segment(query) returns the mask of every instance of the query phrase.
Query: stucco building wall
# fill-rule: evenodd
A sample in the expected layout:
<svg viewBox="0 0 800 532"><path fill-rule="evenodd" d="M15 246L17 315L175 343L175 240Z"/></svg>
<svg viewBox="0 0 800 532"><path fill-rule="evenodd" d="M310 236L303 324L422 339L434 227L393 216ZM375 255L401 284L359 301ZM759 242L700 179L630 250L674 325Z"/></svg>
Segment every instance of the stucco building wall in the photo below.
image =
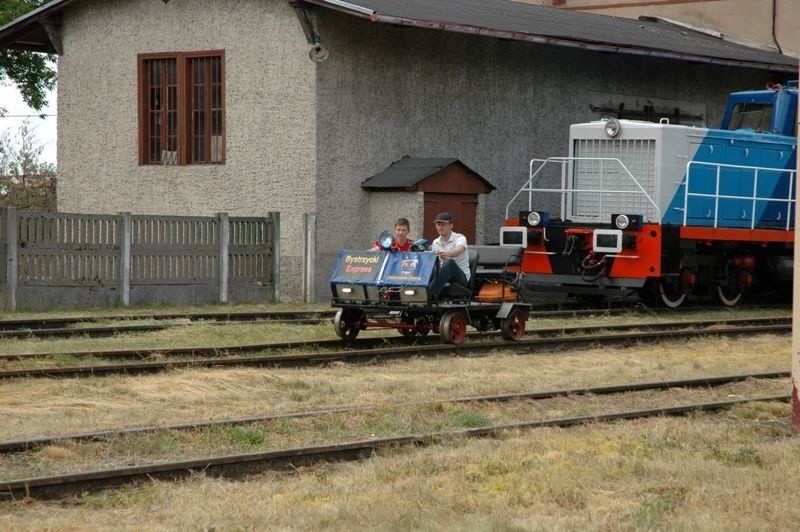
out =
<svg viewBox="0 0 800 532"><path fill-rule="evenodd" d="M281 294L299 294L303 251L302 213L316 210L315 65L307 58L308 45L296 16L285 0L237 0L229 3L212 0L180 0L167 3L145 0L106 1L85 0L66 10L62 34L64 52L58 64L58 209L63 212L96 213L130 212L177 215L212 215L217 212L257 216L272 211L281 211ZM225 50L226 159L223 165L138 165L137 114L137 53L212 50Z"/></svg>
<svg viewBox="0 0 800 532"><path fill-rule="evenodd" d="M307 59L308 43L293 9L283 0L192 1L84 0L66 9L62 35L64 53L59 60L59 211L104 213L121 212L206 216L222 210L236 216L281 211L281 295L288 300L301 296L304 255L303 213L316 213L314 269L317 300L327 299L329 274L340 249L369 246L378 229L389 228L397 215L411 218L413 237L422 236L422 194L410 193L381 195L362 191L360 183L403 156L458 158L498 188L478 202L478 242L496 242L507 202L526 181L530 158L567 154L568 124L601 118L589 109L599 93L685 102L707 108L709 124L718 123L728 91L761 86L769 78L766 72L600 53L431 30L394 27L317 8L312 16L324 46L331 52L327 60L317 64ZM224 165L138 165L136 53L225 49L226 160Z"/></svg>
<svg viewBox="0 0 800 532"><path fill-rule="evenodd" d="M766 72L591 52L438 31L388 26L333 13L319 15L319 33L331 56L318 69L317 155L319 180L318 197L318 272L330 271L340 248L371 238L354 219L371 219L387 207L375 204L360 188L361 181L379 172L404 155L419 157L456 157L497 187L479 206L479 233L483 242L496 242L508 202L527 179L530 158L567 155L569 124L602 118L590 110L599 93L658 98L707 108L709 124L719 123L728 91L764 86Z"/></svg>
<svg viewBox="0 0 800 532"><path fill-rule="evenodd" d="M422 237L423 220L422 215L424 207L423 201L424 195L420 192L377 192L373 191L366 194L365 202L368 206L366 214L360 221L355 217L354 222L362 225L362 231L366 232L366 239L360 241L353 247L357 249L370 247L375 241L380 232L388 230L393 233L395 220L400 217L408 218L410 225L410 237L415 240Z"/></svg>

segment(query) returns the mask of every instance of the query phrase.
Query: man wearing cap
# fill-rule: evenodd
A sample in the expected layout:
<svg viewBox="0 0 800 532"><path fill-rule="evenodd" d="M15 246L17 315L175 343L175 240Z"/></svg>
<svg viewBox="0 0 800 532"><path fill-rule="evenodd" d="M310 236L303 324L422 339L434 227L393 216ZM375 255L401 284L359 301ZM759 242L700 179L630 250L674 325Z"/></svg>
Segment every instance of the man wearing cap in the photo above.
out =
<svg viewBox="0 0 800 532"><path fill-rule="evenodd" d="M448 283L457 283L467 288L470 274L467 247L467 241L464 235L457 233L453 231L453 216L446 211L437 215L434 222L439 237L434 240L431 246L431 250L436 253L439 263L438 275L435 275L430 287L432 298L438 298L443 287Z"/></svg>

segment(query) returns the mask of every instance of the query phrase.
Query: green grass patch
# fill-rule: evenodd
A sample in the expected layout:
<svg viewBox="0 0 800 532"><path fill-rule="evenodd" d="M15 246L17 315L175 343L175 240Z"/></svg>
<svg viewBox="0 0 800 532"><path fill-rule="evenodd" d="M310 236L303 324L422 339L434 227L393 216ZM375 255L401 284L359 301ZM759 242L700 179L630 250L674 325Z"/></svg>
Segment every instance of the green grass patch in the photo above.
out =
<svg viewBox="0 0 800 532"><path fill-rule="evenodd" d="M227 430L227 436L230 441L238 444L257 445L263 443L266 438L264 432L260 429L237 427L235 427Z"/></svg>
<svg viewBox="0 0 800 532"><path fill-rule="evenodd" d="M469 412L458 410L451 415L451 418L456 425L465 428L475 428L489 425L490 421L488 417L480 413Z"/></svg>
<svg viewBox="0 0 800 532"><path fill-rule="evenodd" d="M740 447L733 451L721 448L716 444L710 444L708 447L708 456L722 463L739 466L745 466L752 465L761 466L763 461L757 449L749 445Z"/></svg>

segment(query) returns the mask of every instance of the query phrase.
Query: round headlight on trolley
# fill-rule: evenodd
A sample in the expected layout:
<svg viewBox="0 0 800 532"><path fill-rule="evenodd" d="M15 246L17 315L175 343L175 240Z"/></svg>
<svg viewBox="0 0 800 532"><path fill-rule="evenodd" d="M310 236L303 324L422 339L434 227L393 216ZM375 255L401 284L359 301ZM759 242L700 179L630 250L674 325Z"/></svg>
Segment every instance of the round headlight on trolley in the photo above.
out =
<svg viewBox="0 0 800 532"><path fill-rule="evenodd" d="M540 213L536 211L531 211L527 216L527 221L529 226L534 227L539 226L542 221L542 217Z"/></svg>
<svg viewBox="0 0 800 532"><path fill-rule="evenodd" d="M385 250L390 250L393 240L393 235L388 231L383 231L378 238L378 242L381 248Z"/></svg>

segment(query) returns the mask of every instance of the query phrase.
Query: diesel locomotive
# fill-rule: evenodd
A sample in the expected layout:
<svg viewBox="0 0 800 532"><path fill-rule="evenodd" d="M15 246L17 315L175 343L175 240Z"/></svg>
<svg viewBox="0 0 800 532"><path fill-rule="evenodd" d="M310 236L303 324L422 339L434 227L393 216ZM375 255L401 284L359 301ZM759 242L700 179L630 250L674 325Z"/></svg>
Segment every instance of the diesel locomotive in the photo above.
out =
<svg viewBox="0 0 800 532"><path fill-rule="evenodd" d="M714 297L725 306L735 306L754 287L771 288L783 293L791 290L796 184L798 86L797 82L730 94L721 129L670 124L666 118L656 123L615 118L570 126L569 156L531 160L528 180L508 204L500 236L501 244L523 246L524 254L520 268L526 290L558 291L574 295L580 300L594 303L609 295L637 292L647 301L675 308L694 295Z"/></svg>

